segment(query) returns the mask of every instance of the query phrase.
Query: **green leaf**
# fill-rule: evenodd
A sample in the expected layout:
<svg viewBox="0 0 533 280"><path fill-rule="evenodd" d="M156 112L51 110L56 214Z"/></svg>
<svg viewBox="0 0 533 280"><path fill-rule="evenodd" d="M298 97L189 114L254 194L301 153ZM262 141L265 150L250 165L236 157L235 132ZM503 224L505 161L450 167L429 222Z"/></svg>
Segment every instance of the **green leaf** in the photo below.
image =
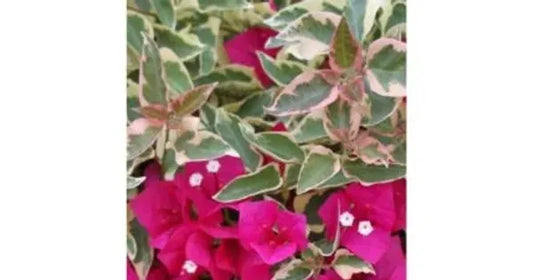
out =
<svg viewBox="0 0 533 280"><path fill-rule="evenodd" d="M128 134L127 153L128 155L127 160L131 160L139 156L149 148L155 141L159 135L162 131L162 127L155 126L151 125L147 119L141 119L136 120L132 122L128 128Z"/></svg>
<svg viewBox="0 0 533 280"><path fill-rule="evenodd" d="M153 37L153 30L151 25L149 21L143 16L137 13L128 10L127 15L127 43L134 51L137 56L136 59L142 52L144 39L141 33L143 32L149 36L149 37Z"/></svg>
<svg viewBox="0 0 533 280"><path fill-rule="evenodd" d="M206 46L206 48L199 56L199 64L198 75L205 75L209 73L214 70L218 57L216 49L217 39L219 32L221 21L219 18L211 16L212 17L208 17L206 21L202 23L192 25L193 27L191 31L193 33L199 38L200 42Z"/></svg>
<svg viewBox="0 0 533 280"><path fill-rule="evenodd" d="M362 42L365 37L371 29L374 23L376 15L381 5L382 1L374 0L350 0L347 4L344 11L344 15L346 18L350 29L352 33L357 41Z"/></svg>
<svg viewBox="0 0 533 280"><path fill-rule="evenodd" d="M163 64L163 78L165 81L168 88L171 89L170 94L170 98L174 98L187 91L193 88L193 83L188 72L186 68L181 61L173 51L168 48L160 48L160 54Z"/></svg>
<svg viewBox="0 0 533 280"><path fill-rule="evenodd" d="M209 160L217 158L229 153L234 153L229 145L219 136L208 131L183 131L174 141L173 147L176 151L175 160L180 166L187 162Z"/></svg>
<svg viewBox="0 0 533 280"><path fill-rule="evenodd" d="M372 265L363 261L363 260L352 254L348 250L344 249L339 249L335 254L335 258L332 264L333 268L342 279L350 279L353 274L358 274L362 273L369 274L375 274L376 273Z"/></svg>
<svg viewBox="0 0 533 280"><path fill-rule="evenodd" d="M366 77L371 89L376 93L385 96L398 97L402 97L406 95L406 43L394 39L386 38L382 38L372 42L368 48L367 55L367 67Z"/></svg>
<svg viewBox="0 0 533 280"><path fill-rule="evenodd" d="M250 117L261 118L265 117L265 112L264 108L272 103L274 91L273 89L256 94L252 95L246 98L239 108L236 113L239 117L244 118Z"/></svg>
<svg viewBox="0 0 533 280"><path fill-rule="evenodd" d="M159 46L168 48L172 50L182 61L186 61L191 59L203 52L205 48L205 45L201 43L197 35L190 32L190 27L183 28L179 31L176 31L165 26L159 25L154 25L154 30Z"/></svg>
<svg viewBox="0 0 533 280"><path fill-rule="evenodd" d="M142 107L149 105L158 105L166 107L167 102L166 87L163 79L162 78L162 65L158 47L154 40L147 35L143 33L144 41L142 52L142 56L139 74L139 85L142 89L139 95L139 100Z"/></svg>
<svg viewBox="0 0 533 280"><path fill-rule="evenodd" d="M401 165L392 164L387 167L385 166L371 165L367 165L362 161L357 159L355 160L348 160L344 161L343 165L343 169L347 176L352 176L358 178L362 184L371 184L387 182L391 181L405 177L406 171L406 167Z"/></svg>
<svg viewBox="0 0 533 280"><path fill-rule="evenodd" d="M306 66L298 62L291 61L287 60L275 60L270 57L262 52L258 51L257 54L259 58L261 64L266 74L277 84L281 86L285 86L289 84L294 78L303 72L306 68Z"/></svg>
<svg viewBox="0 0 533 280"><path fill-rule="evenodd" d="M212 132L215 132L216 109L214 106L208 103L205 103L200 110L200 118L202 123L206 128L207 129Z"/></svg>
<svg viewBox="0 0 533 280"><path fill-rule="evenodd" d="M299 123L290 133L294 136L297 143L303 143L313 141L327 137L328 135L325 129L324 122L324 116L323 111L318 110L306 115Z"/></svg>
<svg viewBox="0 0 533 280"><path fill-rule="evenodd" d="M339 220L338 221L337 219L335 236L333 241L330 241L326 239L319 240L319 241L314 243L314 244L318 249L321 255L326 257L330 257L338 248L340 240L340 234L341 226ZM341 215L340 204L339 202L337 205L337 214L338 218ZM327 196L324 195L324 197L321 201L320 206L324 203L323 202ZM318 209L315 211L318 212Z"/></svg>
<svg viewBox="0 0 533 280"><path fill-rule="evenodd" d="M137 219L133 219L133 220L129 222L128 245L128 257L132 263L135 270L140 279L146 279L146 277L152 264L154 255L152 249L149 245L149 238L147 233L143 227L139 223Z"/></svg>
<svg viewBox="0 0 533 280"><path fill-rule="evenodd" d="M227 203L240 200L260 194L275 190L282 186L282 182L281 177L273 164L269 164L253 173L243 175L234 179L225 186L216 194L212 197L217 201Z"/></svg>
<svg viewBox="0 0 533 280"><path fill-rule="evenodd" d="M398 105L398 100L399 99L380 95L373 92L367 82L365 82L365 90L367 94L368 99L367 100L370 106L370 111L369 115L365 116L363 119L362 125L366 127L374 126L380 123L386 119L393 114L396 109Z"/></svg>
<svg viewBox="0 0 533 280"><path fill-rule="evenodd" d="M226 65L217 69L206 75L196 78L194 82L197 85L201 85L216 82L218 82L217 91L221 91L229 94L241 96L248 96L252 92L263 89L251 68L240 65L234 64L232 65Z"/></svg>
<svg viewBox="0 0 533 280"><path fill-rule="evenodd" d="M218 0L197 0L199 5L200 9L204 11L217 11L232 10L241 9L252 8L253 6L245 0L226 0L222 1Z"/></svg>
<svg viewBox="0 0 533 280"><path fill-rule="evenodd" d="M137 177L129 176L128 174L127 179L127 188L128 190L131 189L138 187L140 185L145 181L146 177L142 176L143 177Z"/></svg>
<svg viewBox="0 0 533 280"><path fill-rule="evenodd" d="M331 83L330 77L336 75L328 70L322 70L320 71L313 71L305 72L296 77L276 98L272 106L267 108L267 112L273 115L282 116L301 114L325 107L336 100L339 94L339 88Z"/></svg>
<svg viewBox="0 0 533 280"><path fill-rule="evenodd" d="M300 163L304 160L305 156L304 152L300 149L299 145L295 143L287 133L273 132L263 132L255 135L255 136L252 142L257 149L279 161L286 163Z"/></svg>
<svg viewBox="0 0 533 280"><path fill-rule="evenodd" d="M305 0L292 5L290 5L280 10L273 16L265 20L265 24L279 31L283 30L288 25L296 20L300 17L310 12L325 11L331 11L331 8L334 7L338 9L342 9L346 2L346 0Z"/></svg>
<svg viewBox="0 0 533 280"><path fill-rule="evenodd" d="M174 101L172 105L173 111L177 117L182 117L190 114L196 111L206 102L209 97L211 93L217 85L217 83L212 83L214 84L201 85L190 90L181 95L178 99Z"/></svg>
<svg viewBox="0 0 533 280"><path fill-rule="evenodd" d="M222 109L218 109L216 116L215 127L217 134L221 136L240 156L248 170L253 171L257 170L261 162L261 157L259 153L254 150L249 142L245 138L239 124L241 121L237 116L227 113Z"/></svg>
<svg viewBox="0 0 533 280"><path fill-rule="evenodd" d="M406 163L406 142L405 140L403 141L395 147L395 148L392 155L395 160L398 164L402 164L405 165Z"/></svg>
<svg viewBox="0 0 533 280"><path fill-rule="evenodd" d="M288 26L274 37L269 39L266 44L267 48L283 46L287 46L286 51L299 59L306 60L311 60L316 56L322 54L327 54L329 50L331 40L337 26L341 19L341 16L330 12L311 12L299 18Z"/></svg>
<svg viewBox="0 0 533 280"><path fill-rule="evenodd" d="M172 180L175 176L175 174L179 167L178 163L176 161L176 153L174 149L172 148L166 148L164 151L162 160L161 161L162 170L163 176L166 180Z"/></svg>
<svg viewBox="0 0 533 280"><path fill-rule="evenodd" d="M322 146L313 146L302 165L297 186L297 194L301 194L318 187L332 177L340 170L340 162L338 157L330 150Z"/></svg>
<svg viewBox="0 0 533 280"><path fill-rule="evenodd" d="M302 261L298 259L293 259L288 263L284 265L279 269L277 270L272 279L273 280L305 280L310 278L313 274L313 270L308 268L304 266Z"/></svg>
<svg viewBox="0 0 533 280"><path fill-rule="evenodd" d="M337 141L350 141L350 131L352 122L351 111L352 107L349 103L344 100L339 98L334 102L327 107L326 111L325 126L329 136L333 139ZM358 129L359 125L358 123L355 123L356 129Z"/></svg>
<svg viewBox="0 0 533 280"><path fill-rule="evenodd" d="M385 34L390 36L397 35L399 31L401 32L405 32L406 22L406 4L403 2L389 3L394 1L389 0L387 4L383 8L383 14L379 18L381 26Z"/></svg>
<svg viewBox="0 0 533 280"><path fill-rule="evenodd" d="M359 46L350 32L350 31L345 18L342 18L335 32L332 42L332 61L334 62L334 66L340 69L345 69L352 68L356 62L356 60L360 54Z"/></svg>
<svg viewBox="0 0 533 280"><path fill-rule="evenodd" d="M165 25L171 29L174 29L176 25L176 11L175 2L172 0L151 0L153 6L157 13L159 20Z"/></svg>
<svg viewBox="0 0 533 280"><path fill-rule="evenodd" d="M337 187L343 186L352 182L357 181L357 178L346 176L346 173L345 175L342 169L341 169L332 177L325 182L320 186L320 189L323 189Z"/></svg>
<svg viewBox="0 0 533 280"><path fill-rule="evenodd" d="M298 181L298 179L299 173L301 169L301 165L299 164L287 164L285 169L284 180L284 186L289 189L295 188L295 186Z"/></svg>

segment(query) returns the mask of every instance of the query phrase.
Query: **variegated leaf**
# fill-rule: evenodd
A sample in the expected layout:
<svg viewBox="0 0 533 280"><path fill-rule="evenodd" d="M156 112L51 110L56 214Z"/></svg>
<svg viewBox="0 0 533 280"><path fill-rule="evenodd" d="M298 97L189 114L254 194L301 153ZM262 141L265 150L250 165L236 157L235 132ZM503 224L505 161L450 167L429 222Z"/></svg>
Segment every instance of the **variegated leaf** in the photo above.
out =
<svg viewBox="0 0 533 280"><path fill-rule="evenodd" d="M341 169L332 177L325 182L318 188L323 189L338 187L344 186L352 182L357 181L357 178L353 177L346 176L346 173L345 175L342 169Z"/></svg>
<svg viewBox="0 0 533 280"><path fill-rule="evenodd" d="M148 148L148 149L135 158L127 161L127 173L128 175L132 175L136 167L137 167L144 162L152 159L155 157L155 153L153 149L152 148Z"/></svg>
<svg viewBox="0 0 533 280"><path fill-rule="evenodd" d="M277 84L281 86L285 86L289 84L294 78L306 70L306 66L298 62L286 60L275 60L262 52L257 52L261 65L267 75Z"/></svg>
<svg viewBox="0 0 533 280"><path fill-rule="evenodd" d="M142 52L144 41L142 34L142 32L146 34L150 37L153 37L153 31L151 23L142 15L128 10L127 15L127 43L132 49L136 55L136 60Z"/></svg>
<svg viewBox="0 0 533 280"><path fill-rule="evenodd" d="M313 141L324 138L328 136L324 124L324 112L321 110L316 110L306 115L299 123L290 133L294 136L297 143L303 143Z"/></svg>
<svg viewBox="0 0 533 280"><path fill-rule="evenodd" d="M243 101L236 113L239 117L244 118L263 118L265 115L265 107L272 103L273 96L274 92L274 89L270 89L263 92L249 96Z"/></svg>
<svg viewBox="0 0 533 280"><path fill-rule="evenodd" d="M325 11L330 11L335 10L331 8L334 8L340 10L345 6L346 0L305 0L286 7L282 9L277 13L273 16L264 21L266 24L275 29L280 31L284 29L287 25L293 22L301 16L310 12Z"/></svg>
<svg viewBox="0 0 533 280"><path fill-rule="evenodd" d="M255 135L251 141L257 149L279 161L286 163L300 163L304 161L305 155L304 153L291 137L288 133L276 132L263 132Z"/></svg>
<svg viewBox="0 0 533 280"><path fill-rule="evenodd" d="M191 59L200 54L205 49L205 45L201 43L197 35L193 34L190 30L190 26L184 28L179 31L176 31L165 26L159 25L154 25L154 32L158 42L159 46L168 48L172 50L182 61L186 61Z"/></svg>
<svg viewBox="0 0 533 280"><path fill-rule="evenodd" d="M176 151L172 148L165 148L163 154L163 156L161 160L161 164L162 174L165 180L173 180L175 176L175 174L179 168L179 165L177 161Z"/></svg>
<svg viewBox="0 0 533 280"><path fill-rule="evenodd" d="M330 137L331 138L336 141L347 142L349 141L349 137L351 118L351 107L349 103L341 99L337 99L337 100L328 106L325 111L326 113L325 124L326 130Z"/></svg>
<svg viewBox="0 0 533 280"><path fill-rule="evenodd" d="M368 131L364 131L364 132L357 136L354 142L355 150L355 154L366 164L384 165L387 166L393 159L391 154L391 150L388 148L377 139L371 136Z"/></svg>
<svg viewBox="0 0 533 280"><path fill-rule="evenodd" d="M200 118L203 125L206 129L212 132L215 132L216 109L212 104L206 103L200 110Z"/></svg>
<svg viewBox="0 0 533 280"><path fill-rule="evenodd" d="M251 144L246 140L239 124L242 121L236 116L226 112L222 109L218 109L216 114L215 127L217 132L239 155L248 170L253 171L257 170L262 159L259 153L253 149Z"/></svg>
<svg viewBox="0 0 533 280"><path fill-rule="evenodd" d="M174 0L151 0L151 2L154 8L157 13L159 20L165 25L171 29L174 29L176 25L176 5Z"/></svg>
<svg viewBox="0 0 533 280"><path fill-rule="evenodd" d="M401 1L387 0L383 7L383 13L379 19L381 26L386 36L390 37L399 35L403 32L405 32L406 24L406 3Z"/></svg>
<svg viewBox="0 0 533 280"><path fill-rule="evenodd" d="M392 154L392 155L396 163L405 165L406 163L406 141L404 140L397 144Z"/></svg>
<svg viewBox="0 0 533 280"><path fill-rule="evenodd" d="M143 177L137 177L129 176L128 174L127 179L127 189L133 189L139 186L140 185L145 181L146 177L142 176Z"/></svg>
<svg viewBox="0 0 533 280"><path fill-rule="evenodd" d="M302 16L290 24L282 31L277 35L267 41L266 46L268 48L283 46L288 46L286 51L299 59L308 60L313 59L315 56L328 53L331 39L337 26L341 19L341 16L330 12L313 12Z"/></svg>
<svg viewBox="0 0 533 280"><path fill-rule="evenodd" d="M366 100L369 106L370 106L370 110L367 115L363 118L362 125L366 127L374 126L380 123L393 114L397 107L399 103L397 98L389 97L380 95L373 92L367 82L365 82L365 89L367 98Z"/></svg>
<svg viewBox="0 0 533 280"><path fill-rule="evenodd" d="M362 62L362 53L361 48L359 44L354 38L350 31L344 16L338 25L331 43L331 49L329 63L332 68L337 71L340 71L348 69L360 69Z"/></svg>
<svg viewBox="0 0 533 280"><path fill-rule="evenodd" d="M305 280L310 278L313 274L313 270L303 265L303 261L298 259L293 259L288 263L279 268L273 276L272 280Z"/></svg>
<svg viewBox="0 0 533 280"><path fill-rule="evenodd" d="M299 173L301 169L301 164L287 164L285 169L284 180L284 186L288 189L293 189L298 181Z"/></svg>
<svg viewBox="0 0 533 280"><path fill-rule="evenodd" d="M227 203L236 201L278 189L282 186L282 182L281 177L272 163L261 168L255 172L243 175L236 178L230 182L225 186L216 194L212 197L217 201Z"/></svg>
<svg viewBox="0 0 533 280"><path fill-rule="evenodd" d="M154 40L149 37L149 35L142 33L144 38L139 75L139 85L140 89L139 96L140 105L143 107L150 105L158 106L166 109L168 98L164 81L162 78L162 65L158 47Z"/></svg>
<svg viewBox="0 0 533 280"><path fill-rule="evenodd" d="M170 90L169 95L170 98L174 98L187 91L193 88L193 83L186 68L176 54L170 49L165 47L160 49L160 55L162 60L163 66L163 78L165 81L167 86Z"/></svg>
<svg viewBox="0 0 533 280"><path fill-rule="evenodd" d="M152 264L154 255L153 250L149 245L149 238L147 233L143 227L139 223L137 219L133 219L129 224L128 229L129 227L128 240L128 256L136 272L140 279L146 279L150 268Z"/></svg>
<svg viewBox="0 0 533 280"><path fill-rule="evenodd" d="M204 11L222 11L226 10L247 9L252 8L252 5L245 0L226 0L222 1L218 0L197 0L199 5L199 8Z"/></svg>
<svg viewBox="0 0 533 280"><path fill-rule="evenodd" d="M332 177L341 169L339 158L330 150L322 146L315 146L311 148L302 165L297 186L297 193L301 194L318 187Z"/></svg>
<svg viewBox="0 0 533 280"><path fill-rule="evenodd" d="M182 117L190 114L198 110L207 100L214 89L217 85L217 83L213 83L211 84L201 85L194 88L184 93L172 102L172 109L174 114L178 117Z"/></svg>
<svg viewBox="0 0 533 280"><path fill-rule="evenodd" d="M369 33L374 23L376 15L383 2L382 0L350 0L347 4L344 11L344 15L346 18L351 31L357 41L362 42L367 34Z"/></svg>
<svg viewBox="0 0 533 280"><path fill-rule="evenodd" d="M357 159L355 160L345 160L342 167L346 175L352 177L356 177L362 184L367 185L378 183L388 182L405 177L406 171L406 167L402 165L390 164L387 168L386 166L370 165L365 164L362 160Z"/></svg>
<svg viewBox="0 0 533 280"><path fill-rule="evenodd" d="M233 64L231 65L226 65L216 69L207 75L199 77L194 81L196 85L201 85L215 82L219 82L217 89L218 90L231 94L242 95L250 95L248 93L263 89L261 85L255 76L252 69L248 67L240 65Z"/></svg>
<svg viewBox="0 0 533 280"><path fill-rule="evenodd" d="M318 241L313 244L317 247L319 251L322 256L328 257L332 256L334 252L338 249L340 240L341 226L338 218L337 220L334 240L332 241L325 239L320 240ZM337 205L337 217L340 217L341 213L340 202L338 202ZM321 201L320 206L322 205L325 198ZM318 208L317 207L316 212L318 212Z"/></svg>
<svg viewBox="0 0 533 280"><path fill-rule="evenodd" d="M230 146L219 136L208 131L196 131L191 130L187 131L183 131L175 140L171 140L171 147L175 149L176 153L175 156L175 160L180 166L190 161L199 161L215 159L227 154L234 154Z"/></svg>
<svg viewBox="0 0 533 280"><path fill-rule="evenodd" d="M131 160L142 154L144 152L154 143L163 129L163 127L153 125L146 119L142 118L136 120L132 122L128 128L128 140L127 147L128 155L127 160Z"/></svg>
<svg viewBox="0 0 533 280"><path fill-rule="evenodd" d="M205 75L209 73L214 70L218 57L216 49L217 39L219 32L221 21L220 19L216 17L210 16L206 21L200 24L193 25L192 32L197 35L201 43L202 43L207 47L199 56L199 64L198 75Z"/></svg>
<svg viewBox="0 0 533 280"><path fill-rule="evenodd" d="M361 273L368 274L376 274L376 273L372 265L363 261L363 260L352 254L348 250L344 249L340 249L335 253L335 257L332 263L333 268L341 278L346 280L351 279L352 275Z"/></svg>
<svg viewBox="0 0 533 280"><path fill-rule="evenodd" d="M134 0L135 6L136 6L143 11L145 11L147 12L151 10L151 5L150 0ZM130 0L129 1L128 2L128 4Z"/></svg>
<svg viewBox="0 0 533 280"><path fill-rule="evenodd" d="M339 94L339 87L335 84L336 78L336 74L329 70L321 70L319 71L313 71L305 72L296 77L276 98L273 105L267 109L267 112L273 115L282 116L301 114L325 107L336 100Z"/></svg>
<svg viewBox="0 0 533 280"><path fill-rule="evenodd" d="M372 42L368 48L367 55L367 67L366 77L371 89L376 93L384 96L399 97L406 96L406 90L405 86L406 82L406 43L394 39L386 38L382 38L373 42Z"/></svg>

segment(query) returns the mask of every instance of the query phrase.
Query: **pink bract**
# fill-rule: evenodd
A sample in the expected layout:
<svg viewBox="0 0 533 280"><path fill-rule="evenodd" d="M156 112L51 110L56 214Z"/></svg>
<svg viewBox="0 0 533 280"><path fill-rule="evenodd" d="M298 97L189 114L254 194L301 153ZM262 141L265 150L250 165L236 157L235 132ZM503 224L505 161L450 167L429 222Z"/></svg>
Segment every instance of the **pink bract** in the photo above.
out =
<svg viewBox="0 0 533 280"><path fill-rule="evenodd" d="M340 215L351 215L354 219L352 224L341 225L341 230L340 244L348 249L354 254L371 263L377 263L389 247L393 226L395 222L395 215L393 192L392 184L378 184L366 187L358 183L352 183L347 188L338 191L331 195L319 209L319 215L324 222L326 229L326 234L329 239L333 239L340 219L338 210L340 207ZM358 229L361 223L370 223L372 230L366 234Z"/></svg>
<svg viewBox="0 0 533 280"><path fill-rule="evenodd" d="M228 40L224 44L230 62L247 66L252 67L257 77L263 86L267 87L273 83L263 70L256 52L260 51L274 58L280 49L281 48L271 49L265 49L265 44L270 37L274 36L278 33L272 29L261 27L252 27Z"/></svg>
<svg viewBox="0 0 533 280"><path fill-rule="evenodd" d="M300 214L296 214L289 211L279 209L279 207L274 201L258 201L256 202L245 202L239 205L240 212L239 223L239 235L243 243L254 249L265 263L270 264L275 264L293 255L296 251L305 249L307 245L306 232L306 217Z"/></svg>

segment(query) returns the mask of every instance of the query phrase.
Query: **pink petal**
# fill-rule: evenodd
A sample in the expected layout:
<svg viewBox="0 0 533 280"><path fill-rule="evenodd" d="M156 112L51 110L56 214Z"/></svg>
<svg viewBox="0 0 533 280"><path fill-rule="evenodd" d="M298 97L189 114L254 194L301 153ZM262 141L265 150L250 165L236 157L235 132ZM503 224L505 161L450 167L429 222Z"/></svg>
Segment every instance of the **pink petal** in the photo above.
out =
<svg viewBox="0 0 533 280"><path fill-rule="evenodd" d="M396 215L394 206L394 202L392 184L388 183L382 184L377 184L365 187L358 183L354 183L349 185L346 190L351 202L353 202L355 207L356 219L360 219L371 220L385 230L392 231L395 221Z"/></svg>
<svg viewBox="0 0 533 280"><path fill-rule="evenodd" d="M300 250L304 250L307 246L308 242L306 236L306 216L302 214L298 214L287 211L280 211L278 214L277 223L280 231L285 231L286 237L290 238L288 242L297 244L297 245Z"/></svg>
<svg viewBox="0 0 533 280"><path fill-rule="evenodd" d="M275 56L279 50L279 48L275 49L265 49L264 46L269 37L275 36L277 32L271 29L262 27L252 27L227 41L224 44L230 62L245 65L253 68L256 75L264 87L268 86L273 83L266 74L260 64L259 59L256 54L256 51L262 51L271 56Z"/></svg>
<svg viewBox="0 0 533 280"><path fill-rule="evenodd" d="M339 206L341 213L345 211L349 210L349 202L347 197L344 191L337 191L337 192L329 196L320 208L318 213L324 224L325 224L326 236L328 239L333 240L335 237L337 226L339 226Z"/></svg>
<svg viewBox="0 0 533 280"><path fill-rule="evenodd" d="M220 170L216 174L217 180L218 178L219 189L237 177L245 173L245 168L243 163L241 159L237 157L228 156L224 156L216 160L220 162Z"/></svg>
<svg viewBox="0 0 533 280"><path fill-rule="evenodd" d="M388 249L390 244L391 238L390 233L378 227L374 227L374 230L369 235L365 236L361 235L355 225L346 230L341 237L340 244L362 259L370 263L374 264L378 262Z"/></svg>
<svg viewBox="0 0 533 280"><path fill-rule="evenodd" d="M270 231L272 227L275 223L277 218L278 206L275 202L269 201L260 201L256 202L244 202L239 205L240 212L238 225L239 229L239 235L244 242L249 242L265 240L265 230Z"/></svg>
<svg viewBox="0 0 533 280"><path fill-rule="evenodd" d="M191 235L188 239L186 245L186 256L188 260L192 260L196 264L207 268L211 266L212 258L211 254L212 242L213 241L210 237L205 234L200 232L196 232Z"/></svg>
<svg viewBox="0 0 533 280"><path fill-rule="evenodd" d="M393 228L394 232L406 228L406 179L400 179L392 182L394 194L394 200L396 216L396 220Z"/></svg>
<svg viewBox="0 0 533 280"><path fill-rule="evenodd" d="M129 261L127 261L127 280L138 280L138 277L133 267Z"/></svg>
<svg viewBox="0 0 533 280"><path fill-rule="evenodd" d="M297 249L297 245L294 243L288 243L281 245L276 245L272 246L271 244L267 243L250 243L251 247L256 251L263 261L267 264L275 264L291 256L295 253Z"/></svg>
<svg viewBox="0 0 533 280"><path fill-rule="evenodd" d="M342 279L335 271L331 269L327 269L319 276L318 280L342 280Z"/></svg>
<svg viewBox="0 0 533 280"><path fill-rule="evenodd" d="M240 251L240 246L237 240L233 240L225 239L227 240L222 240L220 246L216 249L214 258L217 267L224 270L234 273L237 273L237 261L239 257Z"/></svg>
<svg viewBox="0 0 533 280"><path fill-rule="evenodd" d="M376 271L376 275L370 278L369 280L406 280L406 263L402 248L401 247L401 242L399 237L393 237L391 241L390 245L387 251L380 260L380 261L376 263L374 267Z"/></svg>

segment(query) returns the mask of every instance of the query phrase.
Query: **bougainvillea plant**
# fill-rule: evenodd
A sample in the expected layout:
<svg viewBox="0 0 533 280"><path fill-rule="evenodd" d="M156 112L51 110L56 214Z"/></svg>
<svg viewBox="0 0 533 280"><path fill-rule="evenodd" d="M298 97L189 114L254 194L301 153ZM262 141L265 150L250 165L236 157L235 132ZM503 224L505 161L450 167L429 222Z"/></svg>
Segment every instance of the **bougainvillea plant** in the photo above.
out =
<svg viewBox="0 0 533 280"><path fill-rule="evenodd" d="M304 280L368 279L389 280L405 279L406 115L406 0L266 0L129 0L127 10L127 112L128 116L127 201L127 279L185 279L246 280L279 279Z"/></svg>

